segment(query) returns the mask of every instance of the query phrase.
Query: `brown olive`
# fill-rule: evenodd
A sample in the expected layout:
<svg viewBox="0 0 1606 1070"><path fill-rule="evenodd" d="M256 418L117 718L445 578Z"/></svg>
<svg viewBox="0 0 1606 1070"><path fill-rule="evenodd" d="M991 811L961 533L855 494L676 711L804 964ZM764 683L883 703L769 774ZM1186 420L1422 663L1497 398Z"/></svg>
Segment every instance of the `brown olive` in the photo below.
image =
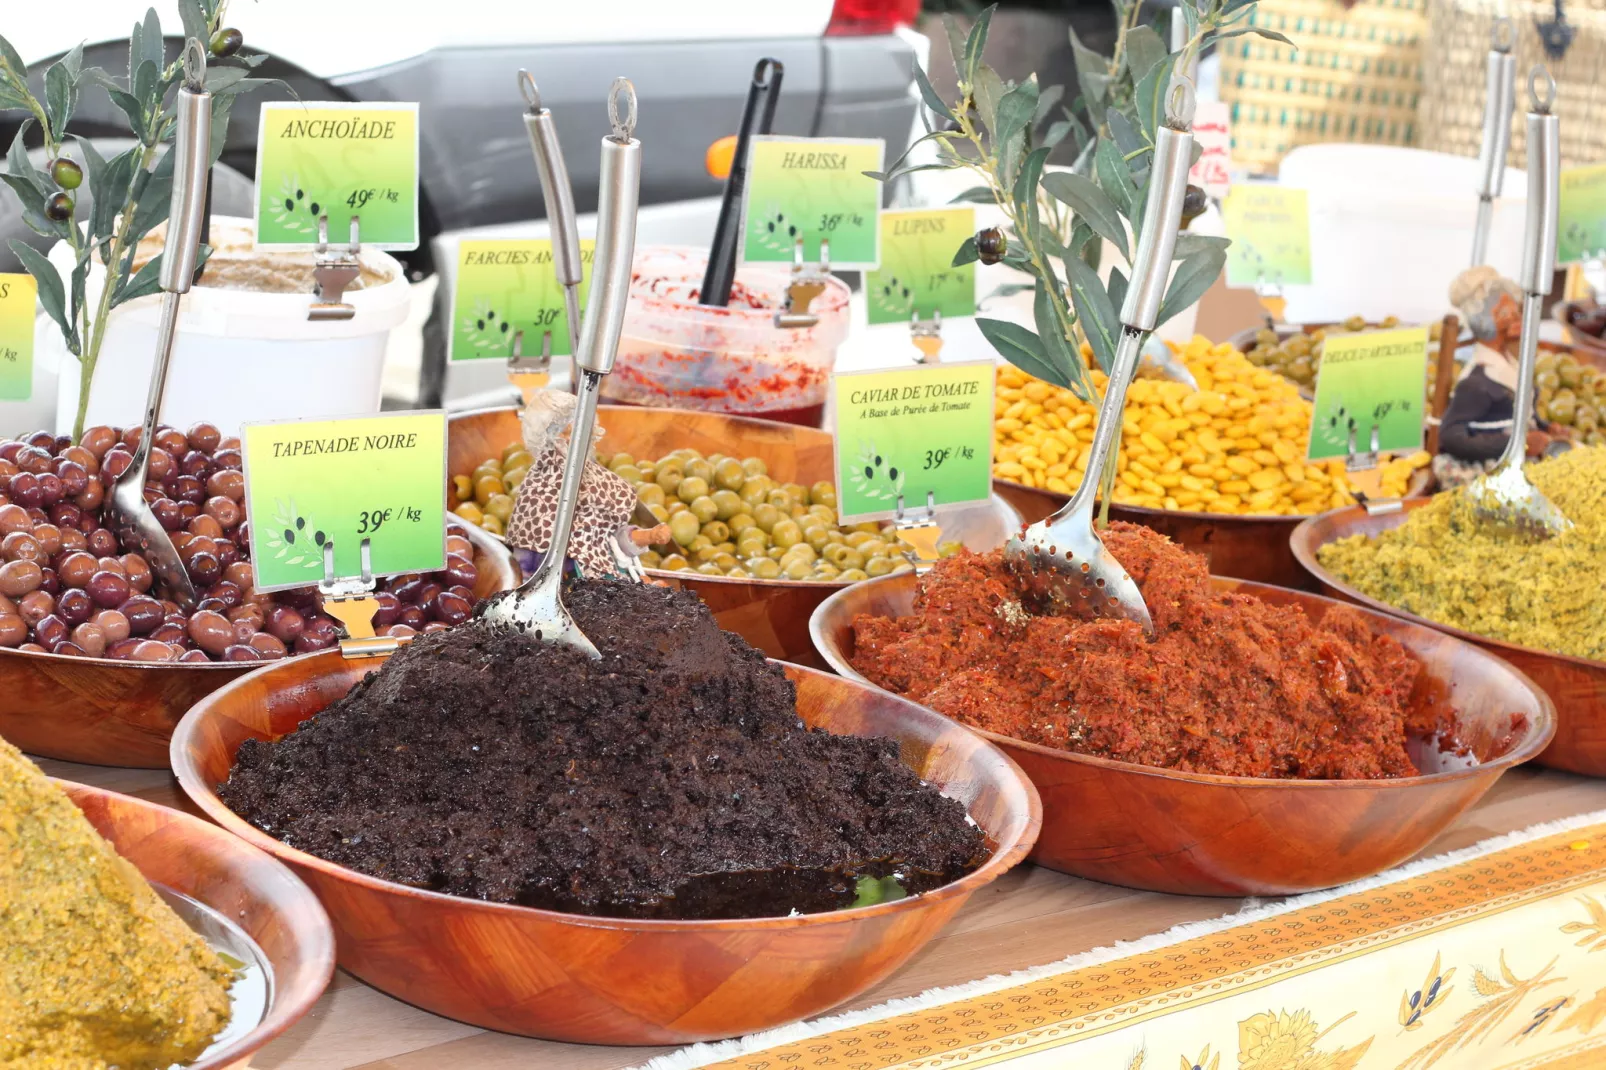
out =
<svg viewBox="0 0 1606 1070"><path fill-rule="evenodd" d="M66 588L55 599L55 613L71 626L88 622L96 610L95 603L85 591L77 588Z"/></svg>
<svg viewBox="0 0 1606 1070"><path fill-rule="evenodd" d="M40 565L32 561L16 560L0 566L0 594L15 598L39 589L41 585L43 571Z"/></svg>
<svg viewBox="0 0 1606 1070"><path fill-rule="evenodd" d="M71 631L71 641L83 649L86 655L92 657L101 657L104 653L106 646L106 637L103 631L93 622L86 622L78 625Z"/></svg>
<svg viewBox="0 0 1606 1070"><path fill-rule="evenodd" d="M85 587L90 579L99 569L98 561L90 554L81 552L73 552L65 555L60 561L57 567L58 574L63 582L70 587Z"/></svg>
<svg viewBox="0 0 1606 1070"><path fill-rule="evenodd" d="M54 598L49 592L37 590L24 595L17 602L18 613L30 627L54 611Z"/></svg>
<svg viewBox="0 0 1606 1070"><path fill-rule="evenodd" d="M128 621L131 634L143 636L161 624L164 614L162 604L149 596L138 595L130 598L118 608Z"/></svg>
<svg viewBox="0 0 1606 1070"><path fill-rule="evenodd" d="M53 650L59 643L66 641L70 633L70 627L61 617L51 614L38 621L33 627L35 639L47 649Z"/></svg>
<svg viewBox="0 0 1606 1070"><path fill-rule="evenodd" d="M34 526L24 507L18 504L8 504L0 507L0 535L4 535L19 532L31 532Z"/></svg>
<svg viewBox="0 0 1606 1070"><path fill-rule="evenodd" d="M62 552L69 553L86 551L88 544L87 535L79 529L63 527L61 533Z"/></svg>
<svg viewBox="0 0 1606 1070"><path fill-rule="evenodd" d="M193 518L185 525L186 529L190 534L202 536L215 540L220 539L223 535L223 525L211 515L203 514Z"/></svg>
<svg viewBox="0 0 1606 1070"><path fill-rule="evenodd" d="M40 524L35 526L32 535L47 556L52 558L61 552L61 530L56 524Z"/></svg>
<svg viewBox="0 0 1606 1070"><path fill-rule="evenodd" d="M213 659L204 651L198 648L184 651L177 660L181 663L210 663Z"/></svg>
<svg viewBox="0 0 1606 1070"><path fill-rule="evenodd" d="M42 504L43 496L38 477L32 473L21 471L9 478L7 492L13 503L25 507L33 507Z"/></svg>
<svg viewBox="0 0 1606 1070"><path fill-rule="evenodd" d="M102 610L93 617L91 622L99 628L105 637L108 644L117 642L128 638L130 634L129 621L119 610Z"/></svg>
<svg viewBox="0 0 1606 1070"><path fill-rule="evenodd" d="M178 649L166 643L147 639L138 641L132 648L127 656L131 660L145 662L160 662L177 660L181 655Z"/></svg>
<svg viewBox="0 0 1606 1070"><path fill-rule="evenodd" d="M101 571L106 571L114 573L118 575L126 575L123 563L120 558L113 556L107 556L97 559L97 569Z"/></svg>
<svg viewBox="0 0 1606 1070"><path fill-rule="evenodd" d="M448 592L442 592L435 597L434 616L440 621L450 625L459 624L468 618L473 607L466 599Z"/></svg>
<svg viewBox="0 0 1606 1070"><path fill-rule="evenodd" d="M207 499L204 505L205 515L226 530L235 527L244 517L244 512L241 506L227 496L218 495Z"/></svg>
<svg viewBox="0 0 1606 1070"><path fill-rule="evenodd" d="M168 427L163 427L158 429L153 438L153 445L168 452L175 458L181 457L190 450L189 444L186 436L174 428ZM132 429L137 441L138 429Z"/></svg>
<svg viewBox="0 0 1606 1070"><path fill-rule="evenodd" d="M7 535L0 539L0 557L8 561L25 560L43 564L47 561L49 556L33 535L18 531Z"/></svg>
<svg viewBox="0 0 1606 1070"><path fill-rule="evenodd" d="M26 640L28 635L28 624L19 614L10 613L0 615L0 647L10 648L18 646Z"/></svg>
<svg viewBox="0 0 1606 1070"><path fill-rule="evenodd" d="M133 595L133 588L128 579L119 573L104 569L95 572L83 587L87 595L98 607L110 609L120 606Z"/></svg>
<svg viewBox="0 0 1606 1070"><path fill-rule="evenodd" d="M88 543L90 550L97 558L109 556L118 552L118 541L113 533L105 528L97 528L88 533Z"/></svg>
<svg viewBox="0 0 1606 1070"><path fill-rule="evenodd" d="M390 637L399 638L409 638L418 634L417 630L412 627L405 624L393 624L388 627L383 634ZM298 640L298 652L300 652L299 645Z"/></svg>
<svg viewBox="0 0 1606 1070"><path fill-rule="evenodd" d="M153 587L154 577L149 565L141 555L133 553L123 554L120 560L123 572L132 587L139 593L146 593Z"/></svg>
<svg viewBox="0 0 1606 1070"><path fill-rule="evenodd" d="M232 623L220 613L202 610L190 617L187 626L187 633L197 646L215 655L219 655L236 641Z"/></svg>
<svg viewBox="0 0 1606 1070"><path fill-rule="evenodd" d="M99 460L103 460L106 454L117 442L117 434L112 428L98 425L86 429L78 444L93 455Z"/></svg>

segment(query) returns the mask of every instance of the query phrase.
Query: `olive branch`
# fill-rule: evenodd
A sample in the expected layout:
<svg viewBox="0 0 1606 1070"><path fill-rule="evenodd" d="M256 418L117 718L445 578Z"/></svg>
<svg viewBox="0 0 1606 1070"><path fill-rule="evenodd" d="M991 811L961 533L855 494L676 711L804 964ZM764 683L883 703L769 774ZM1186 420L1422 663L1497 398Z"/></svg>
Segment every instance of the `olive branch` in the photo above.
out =
<svg viewBox="0 0 1606 1070"><path fill-rule="evenodd" d="M1034 75L1017 84L1003 80L982 58L994 5L981 12L967 34L948 16L946 29L959 81L959 103L949 106L917 65L914 74L924 102L938 120L887 171L869 173L884 182L915 171L969 169L982 181L954 201L997 205L1007 219L1008 238L985 231L960 245L952 264L1003 262L1033 278L1035 331L1007 321L978 317L977 325L996 350L1023 371L1092 399L1093 389L1076 338L1085 336L1100 366L1108 371L1122 327L1118 317L1129 283L1133 246L1147 204L1156 130L1165 120L1164 101L1176 70L1189 70L1202 49L1217 40L1253 33L1291 45L1283 35L1254 25L1255 0L1179 0L1188 40L1172 54L1154 27L1140 24L1140 0L1113 0L1120 30L1111 57L1101 56L1070 35L1077 68L1077 85L1040 87ZM1182 233L1175 244L1176 268L1157 317L1160 324L1194 304L1217 278L1226 262L1227 239ZM1069 137L1077 155L1069 171L1047 171L1049 153ZM1112 266L1106 283L1099 278L1100 241L1110 242L1127 266ZM935 142L937 162L908 164L913 148L928 141Z"/></svg>
<svg viewBox="0 0 1606 1070"><path fill-rule="evenodd" d="M153 8L131 30L127 79L118 80L97 67L84 68L82 43L45 69L43 101L30 90L26 65L14 47L0 36L0 109L29 112L7 152L5 170L0 176L20 201L24 221L35 233L66 242L75 260L66 288L45 255L15 238L9 245L37 282L39 303L61 331L67 347L81 362L79 403L73 431L74 441L81 437L96 364L111 310L127 301L159 291L160 255L133 272L137 244L167 218L173 180L173 153L158 154L174 130L176 89L183 76L182 59L169 60L159 18ZM266 57L236 55L243 40L238 31L221 26L226 0L178 0L185 38L200 42L214 62L205 73L205 88L212 94L211 163L221 154L233 98L264 82L246 75ZM138 144L108 160L86 138L73 136L81 163L66 155L68 128L85 87L102 87L125 117ZM42 136L49 170L38 170L30 161L24 140L36 124ZM93 309L85 296L92 258L104 265L108 276ZM85 217L74 201L86 170L92 204ZM202 264L211 250L201 249Z"/></svg>

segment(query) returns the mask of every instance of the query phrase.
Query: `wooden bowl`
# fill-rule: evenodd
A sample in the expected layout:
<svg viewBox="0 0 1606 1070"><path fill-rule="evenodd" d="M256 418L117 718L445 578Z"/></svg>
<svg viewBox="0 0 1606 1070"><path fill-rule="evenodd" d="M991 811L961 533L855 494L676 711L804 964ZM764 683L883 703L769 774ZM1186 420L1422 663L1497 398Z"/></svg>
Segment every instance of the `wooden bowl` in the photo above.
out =
<svg viewBox="0 0 1606 1070"><path fill-rule="evenodd" d="M1429 628L1479 646L1510 662L1533 679L1555 704L1558 723L1555 738L1537 760L1539 764L1592 776L1606 776L1606 662L1531 648L1483 636L1431 620L1365 595L1320 565L1316 554L1324 544L1355 533L1373 536L1402 524L1411 510L1429 504L1426 500L1406 502L1403 511L1373 517L1360 507L1337 510L1306 519L1294 532L1291 542L1295 556L1324 593Z"/></svg>
<svg viewBox="0 0 1606 1070"><path fill-rule="evenodd" d="M0 736L27 753L71 762L119 767L165 769L168 765L168 742L182 715L205 695L252 670L261 663L140 663L0 649ZM474 591L477 598L517 586L519 573L507 547L478 528L454 517L451 526L473 542L479 575Z"/></svg>
<svg viewBox="0 0 1606 1070"><path fill-rule="evenodd" d="M1212 573L1286 588L1315 590L1316 586L1289 549L1289 537L1304 517L1237 515L1160 509L1111 503L1109 518L1139 524L1167 536L1174 542L1205 557ZM1010 504L1027 524L1046 518L1069 500L1068 496L995 477L994 492ZM1425 493L1432 474L1425 468L1414 473L1407 497L1418 497Z"/></svg>
<svg viewBox="0 0 1606 1070"><path fill-rule="evenodd" d="M1595 301L1585 300L1557 302L1552 308L1551 315L1554 320L1562 325L1567 337L1579 356L1586 359L1592 358L1591 363L1602 366L1602 358L1606 358L1606 339L1590 335L1574 326L1572 322L1572 313L1582 308L1596 305Z"/></svg>
<svg viewBox="0 0 1606 1070"><path fill-rule="evenodd" d="M1033 861L1084 878L1149 890L1190 895L1285 895L1326 888L1375 874L1412 858L1488 790L1505 770L1537 755L1555 731L1555 711L1548 697L1522 673L1473 645L1388 615L1366 611L1373 627L1394 637L1420 658L1433 678L1443 683L1460 717L1463 739L1479 754L1508 732L1512 713L1526 716L1526 724L1504 751L1475 766L1422 740L1410 753L1426 776L1368 781L1266 779L1181 772L1072 753L977 730L1013 757L1036 785L1044 803L1044 823ZM864 681L848 662L854 648L851 622L861 614L896 618L909 614L917 590L914 576L886 576L850 587L822 603L810 626L825 659L843 676ZM1316 595L1216 577L1216 589L1251 594L1275 604L1300 606L1315 620L1336 603Z"/></svg>
<svg viewBox="0 0 1606 1070"><path fill-rule="evenodd" d="M689 410L601 405L597 421L606 433L601 446L609 453L624 451L636 457L656 458L681 448L762 459L775 480L810 485L820 481L835 482L833 439L829 432L774 421ZM650 578L694 592L709 606L721 628L734 632L769 657L823 668L808 634L808 619L819 603L846 583L709 577L689 571L646 570ZM487 458L500 457L506 445L522 440L517 409L508 406L453 415L448 421L448 473L466 475ZM1020 516L997 494L990 502L953 510L944 532L977 552L998 548L1020 524Z"/></svg>
<svg viewBox="0 0 1606 1070"><path fill-rule="evenodd" d="M175 810L123 794L69 782L57 782L96 830L152 883L180 893L211 908L245 933L259 948L273 976L266 1015L250 1032L188 1065L185 1070L245 1070L251 1055L291 1026L313 1006L330 981L334 967L334 940L327 914L309 889L279 862L211 824Z"/></svg>
<svg viewBox="0 0 1606 1070"><path fill-rule="evenodd" d="M437 1014L491 1029L563 1041L602 1044L682 1044L749 1033L822 1013L870 988L905 962L978 890L1024 859L1041 826L1041 805L1028 780L1003 752L924 708L872 688L810 669L784 666L798 689L798 713L808 724L838 733L897 738L903 761L964 805L995 846L993 856L974 873L926 894L868 908L795 917L704 921L658 921L589 917L448 896L369 877L286 846L235 815L215 795L245 738L279 739L343 694L381 660L345 661L336 650L264 667L203 699L181 722L172 743L172 765L188 797L226 829L286 862L314 889L334 920L340 965L377 988Z"/></svg>

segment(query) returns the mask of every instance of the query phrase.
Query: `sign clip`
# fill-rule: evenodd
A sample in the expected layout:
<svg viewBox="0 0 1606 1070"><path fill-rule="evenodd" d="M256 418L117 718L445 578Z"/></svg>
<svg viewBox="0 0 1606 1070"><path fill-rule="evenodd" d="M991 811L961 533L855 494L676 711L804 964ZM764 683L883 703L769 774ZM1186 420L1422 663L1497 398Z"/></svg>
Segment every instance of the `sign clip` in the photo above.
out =
<svg viewBox="0 0 1606 1070"><path fill-rule="evenodd" d="M824 292L830 273L828 240L822 239L820 243L821 263L812 267L805 264L802 237L795 242L791 278L786 291L786 308L775 313L774 320L775 327L792 329L814 327L818 322L818 316L810 311L811 302Z"/></svg>
<svg viewBox="0 0 1606 1070"><path fill-rule="evenodd" d="M308 312L308 320L316 322L354 319L356 308L344 300L345 291L358 280L361 270L358 258L360 252L359 217L355 215L350 217L349 249L346 255L331 254L329 248L329 223L327 214L319 215L315 265L313 273L315 282L315 299Z"/></svg>
<svg viewBox="0 0 1606 1070"><path fill-rule="evenodd" d="M549 384L552 352L552 333L549 329L542 332L541 349L538 355L526 356L523 352L524 331L521 329L515 332L506 368L508 380L520 391L524 404L528 405L535 393Z"/></svg>
<svg viewBox="0 0 1606 1070"><path fill-rule="evenodd" d="M942 532L935 514L935 492L928 489L925 509L913 514L907 512L904 497L900 492L897 499L897 509L894 521L894 530L898 538L908 546L903 555L914 564L917 572L925 572L940 559L938 547Z"/></svg>
<svg viewBox="0 0 1606 1070"><path fill-rule="evenodd" d="M372 572L370 541L365 538L360 542L361 562L361 575L357 577L336 578L333 540L327 540L323 545L324 578L318 586L323 602L323 610L342 624L346 635L339 643L343 656L352 659L388 655L400 647L402 640L391 636L379 636L374 633L373 618L380 605L372 595L377 585Z"/></svg>
<svg viewBox="0 0 1606 1070"><path fill-rule="evenodd" d="M918 310L911 313L910 333L912 342L922 355L917 363L926 364L937 363L943 343L941 335L942 321L940 309L933 312L933 318L929 321L919 320Z"/></svg>

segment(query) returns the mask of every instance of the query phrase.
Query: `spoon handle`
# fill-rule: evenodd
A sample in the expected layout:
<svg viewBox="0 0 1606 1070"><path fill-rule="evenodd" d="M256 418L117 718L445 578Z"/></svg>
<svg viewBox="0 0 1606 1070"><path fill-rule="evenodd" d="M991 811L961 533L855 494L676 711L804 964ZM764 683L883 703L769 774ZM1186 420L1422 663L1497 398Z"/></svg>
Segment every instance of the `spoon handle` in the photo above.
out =
<svg viewBox="0 0 1606 1070"><path fill-rule="evenodd" d="M528 106L524 119L537 169L551 237L554 273L564 290L565 309L572 346L580 331L578 291L583 275L575 202L557 130L550 110L542 106L538 88L528 71L520 70L519 75L520 88Z"/></svg>
<svg viewBox="0 0 1606 1070"><path fill-rule="evenodd" d="M175 142L170 150L174 155L174 179L159 281L164 294L153 371L141 433L129 469L141 487L147 477L151 446L162 403L176 331L180 297L191 288L198 256L198 241L205 211L205 198L210 156L211 95L204 90L205 65L198 42L191 38L184 49L185 76L175 99Z"/></svg>
<svg viewBox="0 0 1606 1070"><path fill-rule="evenodd" d="M593 432L602 379L613 367L629 294L641 170L641 143L633 138L636 98L628 80L618 79L610 97L610 112L614 117L614 133L602 140L601 176L599 182L598 235L591 287L578 345L575 352L579 375L577 403L550 545L530 584L534 590L559 587L587 462L591 453ZM622 122L617 112L621 98L626 102L627 118Z"/></svg>
<svg viewBox="0 0 1606 1070"><path fill-rule="evenodd" d="M1527 115L1528 174L1528 206L1520 284L1525 292L1519 350L1517 387L1514 392L1512 433L1497 467L1522 464L1526 451L1526 434L1533 410L1533 390L1542 299L1551 290L1556 266L1559 189L1559 119L1547 111L1554 97L1554 83L1541 64L1531 71L1529 88L1534 109ZM1537 82L1542 76L1549 86L1549 98L1540 100Z"/></svg>
<svg viewBox="0 0 1606 1070"><path fill-rule="evenodd" d="M1510 18L1495 19L1491 34L1491 47L1486 59L1486 94L1479 159L1478 212L1474 233L1472 266L1481 266L1487 258L1487 245L1492 214L1492 201L1501 194L1505 172L1505 161L1509 147L1511 118L1514 107L1514 81L1515 59L1511 52L1515 37L1515 26Z"/></svg>

